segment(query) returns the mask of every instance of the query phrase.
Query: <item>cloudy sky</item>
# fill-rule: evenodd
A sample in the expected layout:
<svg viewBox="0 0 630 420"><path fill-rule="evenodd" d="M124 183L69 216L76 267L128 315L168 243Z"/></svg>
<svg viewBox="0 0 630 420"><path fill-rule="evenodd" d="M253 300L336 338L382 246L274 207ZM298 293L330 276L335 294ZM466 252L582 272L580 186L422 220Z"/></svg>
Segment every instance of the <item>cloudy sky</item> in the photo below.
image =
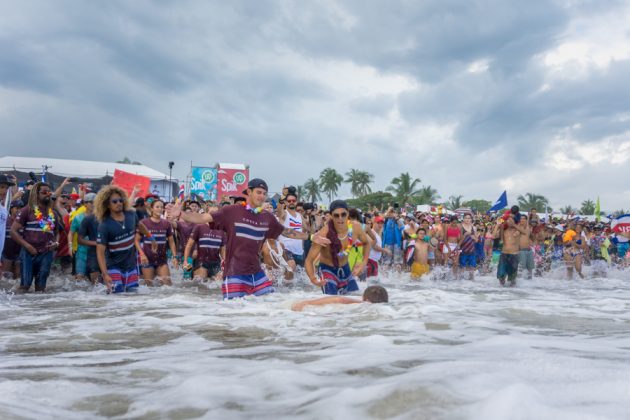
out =
<svg viewBox="0 0 630 420"><path fill-rule="evenodd" d="M0 155L39 156L93 160L119 160L125 155L166 173L168 160L175 161L174 176L184 177L191 163L243 162L251 165L252 175L266 178L274 191L284 183L300 184L329 165L344 173L351 168L366 169L375 175L374 190L381 189L404 170L436 188L445 200L451 194L494 201L506 187L511 202L519 193L534 192L548 196L553 207L601 197L603 209L630 208L630 1L593 0L533 1L478 0L342 1L22 1L0 0Z"/></svg>

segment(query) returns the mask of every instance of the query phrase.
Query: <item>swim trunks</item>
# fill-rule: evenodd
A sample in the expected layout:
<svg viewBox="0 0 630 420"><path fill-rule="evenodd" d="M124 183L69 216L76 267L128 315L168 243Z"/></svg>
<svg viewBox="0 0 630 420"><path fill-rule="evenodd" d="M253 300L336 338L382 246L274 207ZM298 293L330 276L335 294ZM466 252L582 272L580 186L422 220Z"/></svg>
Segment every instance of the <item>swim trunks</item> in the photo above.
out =
<svg viewBox="0 0 630 420"><path fill-rule="evenodd" d="M497 270L497 277L503 285L506 277L514 285L517 276L519 261L519 254L509 254L501 253Z"/></svg>
<svg viewBox="0 0 630 420"><path fill-rule="evenodd" d="M259 296L275 292L271 280L270 281L263 270L253 275L241 275L229 276L224 279L222 286L223 299L230 299L252 295Z"/></svg>
<svg viewBox="0 0 630 420"><path fill-rule="evenodd" d="M135 290L138 286L138 273L137 269L126 271L122 271L115 268L111 268L107 270L109 275L112 279L112 293L118 293L127 292Z"/></svg>
<svg viewBox="0 0 630 420"><path fill-rule="evenodd" d="M411 277L414 278L418 278L425 274L428 274L430 271L430 266L427 264L422 264L417 262L413 262L411 268Z"/></svg>
<svg viewBox="0 0 630 420"><path fill-rule="evenodd" d="M323 293L329 295L342 295L359 290L358 284L351 272L349 264L347 264L342 267L335 267L326 265L320 263L319 269L321 277L327 282L322 288Z"/></svg>
<svg viewBox="0 0 630 420"><path fill-rule="evenodd" d="M521 267L526 269L529 270L533 270L535 266L534 265L534 254L532 250L533 249L521 249L519 252L520 257L520 261Z"/></svg>
<svg viewBox="0 0 630 420"><path fill-rule="evenodd" d="M476 258L476 254L460 254L459 259L459 263L462 268L467 268L465 267L474 268L477 266Z"/></svg>

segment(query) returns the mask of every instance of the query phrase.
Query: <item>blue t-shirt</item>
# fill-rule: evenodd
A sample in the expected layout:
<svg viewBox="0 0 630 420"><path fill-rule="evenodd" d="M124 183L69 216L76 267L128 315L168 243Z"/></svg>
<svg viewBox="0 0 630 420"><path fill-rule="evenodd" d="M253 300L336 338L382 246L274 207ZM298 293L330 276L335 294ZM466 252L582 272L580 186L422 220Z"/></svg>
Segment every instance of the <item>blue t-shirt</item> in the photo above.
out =
<svg viewBox="0 0 630 420"><path fill-rule="evenodd" d="M110 216L105 219L98 227L97 243L106 246L106 261L108 269L116 268L122 271L130 271L137 267L137 254L134 243L135 236L138 219L135 211L126 211L124 221L116 221Z"/></svg>
<svg viewBox="0 0 630 420"><path fill-rule="evenodd" d="M94 214L85 216L81 222L78 232L78 235L83 238L92 241L97 241L98 229L98 222ZM96 258L96 248L92 246L86 246L87 250L87 254L89 258Z"/></svg>

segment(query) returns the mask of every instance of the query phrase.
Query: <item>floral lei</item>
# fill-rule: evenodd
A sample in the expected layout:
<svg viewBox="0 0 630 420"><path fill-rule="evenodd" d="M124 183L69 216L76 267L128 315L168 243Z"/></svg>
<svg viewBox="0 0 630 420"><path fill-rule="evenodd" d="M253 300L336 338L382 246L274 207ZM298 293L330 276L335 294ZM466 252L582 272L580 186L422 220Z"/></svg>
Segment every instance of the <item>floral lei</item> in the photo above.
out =
<svg viewBox="0 0 630 420"><path fill-rule="evenodd" d="M262 212L264 208L260 207L254 208L245 202L241 202L241 205L246 208L245 209L250 211L255 214L258 214Z"/></svg>
<svg viewBox="0 0 630 420"><path fill-rule="evenodd" d="M353 246L354 241L353 240L353 230L352 223L348 221L348 230L347 235L348 243L345 250L342 251L338 253L338 257L343 257L349 255L349 251Z"/></svg>
<svg viewBox="0 0 630 420"><path fill-rule="evenodd" d="M39 225L43 232L53 232L55 228L55 221L54 214L51 208L48 209L48 217L44 219L42 212L40 211L38 206L34 206L34 214L37 221Z"/></svg>

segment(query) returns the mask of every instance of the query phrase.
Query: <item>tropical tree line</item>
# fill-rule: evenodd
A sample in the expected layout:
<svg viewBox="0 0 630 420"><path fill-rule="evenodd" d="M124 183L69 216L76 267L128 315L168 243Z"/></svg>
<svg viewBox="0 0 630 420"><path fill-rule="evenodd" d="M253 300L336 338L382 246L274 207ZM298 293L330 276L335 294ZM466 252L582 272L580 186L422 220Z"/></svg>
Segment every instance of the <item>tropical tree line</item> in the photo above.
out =
<svg viewBox="0 0 630 420"><path fill-rule="evenodd" d="M325 196L330 203L337 195L342 184L349 184L352 198L348 200L349 204L358 208L366 208L374 206L381 208L392 205L405 206L412 206L424 204L431 204L442 205L448 209L453 210L464 207L473 209L480 212L487 212L492 206L491 201L480 199L464 200L463 195L450 195L446 201L441 201L437 190L430 185L422 185L421 179L414 177L407 172L402 173L390 181L390 185L383 191L373 192L371 185L374 180L374 175L365 170L351 169L343 175L333 168L328 167L321 171L318 178L309 178L304 184L297 187L298 194L303 201L318 202ZM554 210L549 206L549 199L543 195L528 192L517 197L517 203L524 212L534 208L539 212L550 212ZM593 215L597 206L593 200L587 199L582 202L580 208L574 208L569 205L559 209L560 213L568 214ZM623 214L623 210L619 210L614 213Z"/></svg>

